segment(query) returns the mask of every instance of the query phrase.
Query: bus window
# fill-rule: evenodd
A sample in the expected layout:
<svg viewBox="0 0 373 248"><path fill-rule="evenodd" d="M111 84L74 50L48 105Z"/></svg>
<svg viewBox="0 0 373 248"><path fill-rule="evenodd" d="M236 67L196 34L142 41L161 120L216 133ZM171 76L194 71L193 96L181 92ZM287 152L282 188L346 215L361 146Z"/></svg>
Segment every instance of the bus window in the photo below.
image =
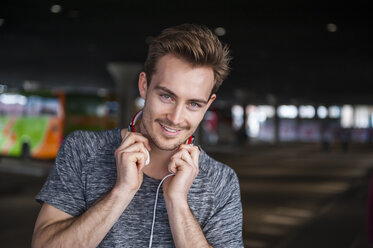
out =
<svg viewBox="0 0 373 248"><path fill-rule="evenodd" d="M58 116L59 109L60 103L59 105L59 100L56 98L45 98L44 97L41 111L41 115L54 116Z"/></svg>
<svg viewBox="0 0 373 248"><path fill-rule="evenodd" d="M25 114L27 116L39 116L41 112L42 106L42 98L40 97L35 96L31 96L27 98L29 99L28 100L26 105Z"/></svg>
<svg viewBox="0 0 373 248"><path fill-rule="evenodd" d="M0 100L2 107L2 113L0 113L4 115L15 116L19 116L23 115L23 114L27 100L25 96L17 94L1 94L0 96Z"/></svg>

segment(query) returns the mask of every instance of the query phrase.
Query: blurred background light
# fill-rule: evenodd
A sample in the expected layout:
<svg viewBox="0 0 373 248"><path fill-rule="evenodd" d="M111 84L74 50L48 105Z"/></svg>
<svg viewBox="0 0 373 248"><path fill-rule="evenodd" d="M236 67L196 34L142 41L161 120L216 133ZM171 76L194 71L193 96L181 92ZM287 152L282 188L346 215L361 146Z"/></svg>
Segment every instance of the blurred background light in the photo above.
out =
<svg viewBox="0 0 373 248"><path fill-rule="evenodd" d="M244 110L242 106L238 105L234 105L233 107L232 105L232 124L233 130L239 130L242 126L244 122Z"/></svg>
<svg viewBox="0 0 373 248"><path fill-rule="evenodd" d="M4 94L0 95L0 102L3 104L16 104L25 105L27 101L27 98L25 96L17 94Z"/></svg>
<svg viewBox="0 0 373 248"><path fill-rule="evenodd" d="M336 119L341 117L341 108L338 106L332 105L334 106L330 106L329 109L329 116L330 118L334 118Z"/></svg>
<svg viewBox="0 0 373 248"><path fill-rule="evenodd" d="M324 106L319 106L317 109L317 114L320 119L325 119L328 115L328 109Z"/></svg>
<svg viewBox="0 0 373 248"><path fill-rule="evenodd" d="M97 106L96 112L96 116L100 117L104 117L106 112L106 106L102 104L101 104Z"/></svg>
<svg viewBox="0 0 373 248"><path fill-rule="evenodd" d="M22 85L24 90L28 91L37 90L41 88L41 83L39 81L31 80L25 80Z"/></svg>
<svg viewBox="0 0 373 248"><path fill-rule="evenodd" d="M97 95L101 97L104 97L108 95L109 94L109 90L105 88L100 88L98 89L97 90Z"/></svg>
<svg viewBox="0 0 373 248"><path fill-rule="evenodd" d="M257 105L259 106L251 105L247 105L246 109L247 117L247 125L246 127L248 136L254 138L258 138L260 135L261 129L263 125L268 119L269 118L273 118L275 114L275 109L273 106L267 105Z"/></svg>
<svg viewBox="0 0 373 248"><path fill-rule="evenodd" d="M327 24L327 27L326 27L329 32L336 32L337 30L337 25L333 23L331 23Z"/></svg>
<svg viewBox="0 0 373 248"><path fill-rule="evenodd" d="M215 30L215 34L218 36L224 36L226 33L226 29L222 27L217 27Z"/></svg>
<svg viewBox="0 0 373 248"><path fill-rule="evenodd" d="M260 113L258 108L254 105L249 105L246 107L247 117L247 132L248 136L254 138L259 136L260 128Z"/></svg>
<svg viewBox="0 0 373 248"><path fill-rule="evenodd" d="M355 110L354 127L359 128L368 128L369 126L369 119L370 115L369 108L368 106L356 106Z"/></svg>
<svg viewBox="0 0 373 248"><path fill-rule="evenodd" d="M215 144L217 144L219 140L218 129L218 118L219 120L218 114L214 111L208 110L205 115L204 118L202 125L202 127L204 131L203 138L204 142L205 142L212 145Z"/></svg>
<svg viewBox="0 0 373 248"><path fill-rule="evenodd" d="M296 118L298 114L298 110L296 106L292 105L280 105L277 110L277 113L280 118L287 118L292 119Z"/></svg>
<svg viewBox="0 0 373 248"><path fill-rule="evenodd" d="M299 108L299 114L300 118L305 118L310 119L314 118L315 114L315 108L311 105L301 105Z"/></svg>
<svg viewBox="0 0 373 248"><path fill-rule="evenodd" d="M3 25L5 21L3 18L0 18L0 27L3 26Z"/></svg>
<svg viewBox="0 0 373 248"><path fill-rule="evenodd" d="M262 122L263 122L268 118L273 118L275 114L275 108L273 106L267 105L259 105L258 108L259 112L264 114L262 114L263 117L259 120Z"/></svg>
<svg viewBox="0 0 373 248"><path fill-rule="evenodd" d="M352 106L350 105L343 105L341 112L341 126L344 128L351 128L353 126L354 122L354 111Z"/></svg>
<svg viewBox="0 0 373 248"><path fill-rule="evenodd" d="M52 5L50 9L51 12L56 14L61 12L62 8L61 5L55 4L56 5Z"/></svg>

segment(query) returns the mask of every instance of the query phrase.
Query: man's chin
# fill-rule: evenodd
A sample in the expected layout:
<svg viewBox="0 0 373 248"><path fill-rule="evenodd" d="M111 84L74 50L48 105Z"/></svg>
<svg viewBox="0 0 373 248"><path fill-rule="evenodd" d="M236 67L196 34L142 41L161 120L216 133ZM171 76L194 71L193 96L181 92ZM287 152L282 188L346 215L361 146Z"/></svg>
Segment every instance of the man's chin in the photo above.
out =
<svg viewBox="0 0 373 248"><path fill-rule="evenodd" d="M153 143L157 146L158 149L166 151L173 151L179 148L180 145L184 143L185 142L166 141L168 140L162 141L156 140L155 142L153 139Z"/></svg>

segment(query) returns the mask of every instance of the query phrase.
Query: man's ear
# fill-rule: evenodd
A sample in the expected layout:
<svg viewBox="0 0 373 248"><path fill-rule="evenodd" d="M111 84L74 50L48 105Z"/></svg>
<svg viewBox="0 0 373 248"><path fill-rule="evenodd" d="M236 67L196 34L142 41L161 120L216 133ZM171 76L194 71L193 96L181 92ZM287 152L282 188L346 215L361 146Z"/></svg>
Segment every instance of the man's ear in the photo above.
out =
<svg viewBox="0 0 373 248"><path fill-rule="evenodd" d="M212 94L207 104L207 110L209 108L212 103L216 98L216 94Z"/></svg>
<svg viewBox="0 0 373 248"><path fill-rule="evenodd" d="M141 72L139 76L138 84L140 96L144 99L146 99L147 89L147 85L148 87L147 83L146 74L145 72Z"/></svg>

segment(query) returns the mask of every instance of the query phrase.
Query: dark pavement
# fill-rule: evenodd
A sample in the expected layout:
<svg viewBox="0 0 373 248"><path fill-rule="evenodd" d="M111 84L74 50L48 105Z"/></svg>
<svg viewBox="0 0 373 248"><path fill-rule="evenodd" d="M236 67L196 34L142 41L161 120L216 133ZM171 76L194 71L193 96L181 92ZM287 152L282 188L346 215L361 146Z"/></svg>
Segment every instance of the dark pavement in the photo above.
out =
<svg viewBox="0 0 373 248"><path fill-rule="evenodd" d="M318 144L288 144L279 146L257 145L239 149L231 146L209 149L208 153L219 160L228 164L236 170L240 179L244 216L244 235L245 247L252 248L325 248L359 248L368 247L365 232L366 205L369 181L373 166L373 145L354 144L347 153L343 153L338 146L334 146L329 153L322 152ZM34 224L40 207L33 199L43 184L50 167L53 161L38 161L32 160L26 161L8 158L1 158L0 163L0 247L30 247L31 238Z"/></svg>
<svg viewBox="0 0 373 248"><path fill-rule="evenodd" d="M244 213L244 235L245 247L256 248L274 247L279 248L357 248L368 247L365 231L365 222L368 186L373 164L372 145L354 144L346 154L337 146L333 146L329 153L322 152L320 146L316 144L289 144L275 147L254 147L236 152L236 156L228 157L229 149L225 150L225 156L216 152L214 156L231 165L238 173L240 180Z"/></svg>
<svg viewBox="0 0 373 248"><path fill-rule="evenodd" d="M36 218L40 208L39 204L35 202L33 198L43 184L45 179L44 177L18 174L3 172L4 168L1 168L0 179L0 238L0 247L30 247L33 228ZM4 158L0 165L2 165L7 162Z"/></svg>

